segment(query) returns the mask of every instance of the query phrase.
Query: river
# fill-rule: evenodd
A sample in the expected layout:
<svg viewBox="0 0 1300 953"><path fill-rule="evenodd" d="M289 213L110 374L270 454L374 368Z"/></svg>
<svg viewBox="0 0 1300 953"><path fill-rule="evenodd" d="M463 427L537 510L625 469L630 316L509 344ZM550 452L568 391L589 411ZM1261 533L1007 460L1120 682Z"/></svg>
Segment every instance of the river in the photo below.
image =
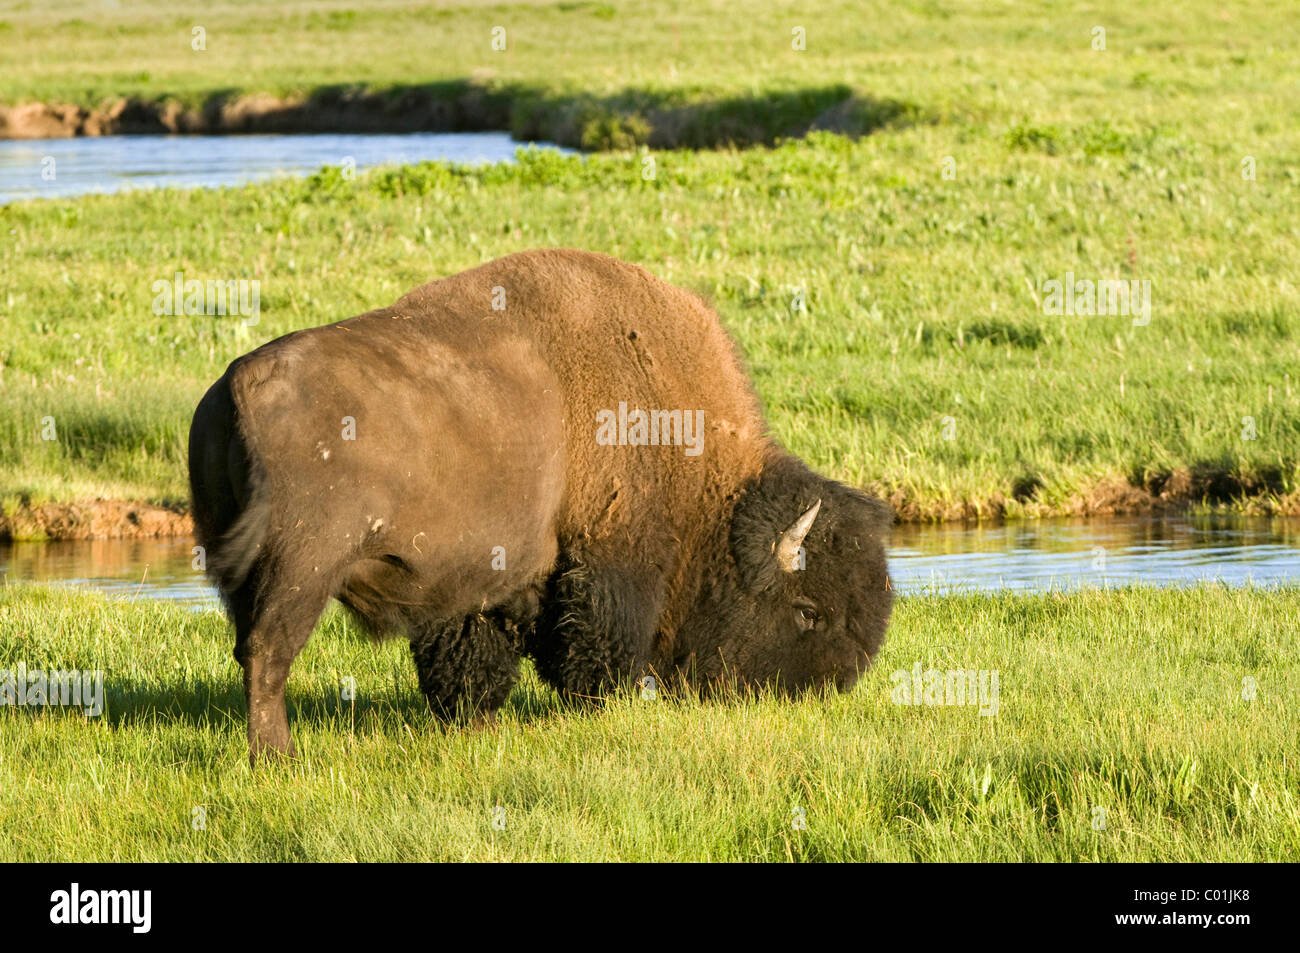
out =
<svg viewBox="0 0 1300 953"><path fill-rule="evenodd" d="M1174 587L1211 579L1230 585L1300 585L1300 520L1226 516L1205 517L1049 520L988 525L930 524L896 526L891 536L890 571L895 587L903 594L926 595L958 591L1040 591L1139 584ZM189 538L134 540L104 540L0 544L0 583L38 581L83 587L125 598L166 600L200 609L217 607L216 595L193 565Z"/></svg>
<svg viewBox="0 0 1300 953"><path fill-rule="evenodd" d="M0 140L0 205L21 199L75 196L90 193L109 193L129 189L216 187L236 185L282 175L305 176L327 165L358 169L379 165L440 159L465 164L513 161L516 149L526 147L501 131L484 133L334 134L206 136L153 135L90 137L40 140ZM553 144L532 143L527 147L573 152Z"/></svg>

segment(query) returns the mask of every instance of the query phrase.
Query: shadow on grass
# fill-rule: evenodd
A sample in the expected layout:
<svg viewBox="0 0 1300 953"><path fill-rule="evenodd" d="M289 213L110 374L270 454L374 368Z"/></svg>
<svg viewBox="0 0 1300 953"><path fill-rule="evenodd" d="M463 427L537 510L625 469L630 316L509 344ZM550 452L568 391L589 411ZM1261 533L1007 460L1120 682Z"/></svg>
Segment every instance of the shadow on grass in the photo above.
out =
<svg viewBox="0 0 1300 953"><path fill-rule="evenodd" d="M153 724L176 723L211 731L233 725L241 736L246 725L247 711L241 682L236 675L228 680L188 680L174 686L117 679L104 686L104 713L90 720L101 721L112 730L129 730ZM404 725L455 731L463 726L435 719L424 696L395 684L389 689L357 690L354 699L344 699L338 691L316 693L296 689L291 675L286 703L290 724L326 729L363 724L390 726L396 733ZM567 713L592 712L598 707L593 703L565 698L547 687L527 679L516 687L499 713L503 718L523 724L541 723ZM47 717L62 707L33 706L16 708L15 714L30 717ZM81 717L82 709L68 706L67 715Z"/></svg>
<svg viewBox="0 0 1300 953"><path fill-rule="evenodd" d="M102 715L85 716L78 702L65 706L20 706L13 717L72 717L102 724L114 732L177 724L212 733L231 729L242 738L248 719L240 674L232 667L229 678L179 678L172 684L156 679L113 678L105 680ZM292 673L286 695L286 707L291 731L311 730L350 732L363 727L367 732L402 736L406 730L451 732L484 730L474 720L474 713L450 720L436 717L424 696L396 675L387 687L356 688L355 698L344 698L338 687L316 671L296 683ZM598 717L607 707L624 705L631 699L647 700L645 684L624 678L600 698L562 694L539 679L526 659L521 677L498 714L499 720L523 726L544 727L566 717ZM702 686L672 680L655 682L651 698L658 704L681 708L750 706L777 699L789 703L793 697L774 688L741 686L729 681ZM797 693L798 699L836 695L834 689L824 686Z"/></svg>

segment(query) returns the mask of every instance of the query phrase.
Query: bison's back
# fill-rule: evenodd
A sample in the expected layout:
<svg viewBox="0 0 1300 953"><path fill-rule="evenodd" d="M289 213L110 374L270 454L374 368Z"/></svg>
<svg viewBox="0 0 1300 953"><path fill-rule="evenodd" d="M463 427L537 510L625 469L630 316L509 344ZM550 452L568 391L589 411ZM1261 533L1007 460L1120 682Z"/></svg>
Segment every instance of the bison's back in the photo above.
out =
<svg viewBox="0 0 1300 953"><path fill-rule="evenodd" d="M734 489L756 474L769 447L760 407L734 346L711 309L695 295L655 278L643 269L604 255L566 249L544 249L512 255L417 289L394 304L393 311L427 323L449 339L470 339L507 328L535 343L561 385L565 405L568 464L563 533L589 540L609 539L636 546L651 545L656 537L678 541L676 551L691 551L690 537L725 520ZM703 411L704 438L699 456L686 456L683 446L651 447L608 446L597 442L597 414L618 411L621 402L630 410Z"/></svg>

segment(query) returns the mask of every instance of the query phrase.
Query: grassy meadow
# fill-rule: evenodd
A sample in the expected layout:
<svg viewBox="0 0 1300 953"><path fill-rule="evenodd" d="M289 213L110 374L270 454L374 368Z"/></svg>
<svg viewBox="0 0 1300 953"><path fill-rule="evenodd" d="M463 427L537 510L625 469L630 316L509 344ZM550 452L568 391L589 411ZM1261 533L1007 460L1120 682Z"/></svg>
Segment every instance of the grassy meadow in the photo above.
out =
<svg viewBox="0 0 1300 953"><path fill-rule="evenodd" d="M294 763L249 771L242 694L221 616L40 588L0 588L0 668L103 670L106 710L93 719L72 708L0 709L0 859L108 861L271 860L285 861L490 860L1295 861L1300 847L1300 762L1295 619L1300 616L1300 590L1202 588L902 598L877 668L850 694L791 702L768 698L709 702L623 692L597 711L570 708L528 672L492 729L446 731L432 724L404 644L365 642L338 612L329 615L297 661L289 687L290 720L301 757ZM996 715L979 715L977 707L894 704L894 671L980 669L999 673ZM355 701L340 700L340 685L355 678Z"/></svg>
<svg viewBox="0 0 1300 953"><path fill-rule="evenodd" d="M710 297L743 347L778 438L831 475L881 491L907 519L1098 512L1164 499L1286 513L1300 508L1300 293L1296 279L1300 184L1300 43L1285 11L1264 2L1231 7L1192 0L1157 18L1117 3L1063 16L1051 5L825 4L812 11L779 4L375 4L354 12L323 4L206 6L207 52L190 50L179 13L0 2L0 101L93 102L107 94L201 99L200 91L305 92L342 77L368 88L478 77L563 103L566 87L599 96L636 143L642 123L731 129L744 142L748 122L820 110L841 95L849 112L889 99L906 107L868 137L821 132L773 146L688 151L636 145L577 157L531 156L512 166L469 169L433 164L213 191L175 191L23 202L0 207L0 507L98 496L184 504L184 437L196 399L233 357L285 331L339 319L390 302L414 285L526 247L566 244L622 256ZM152 285L177 273L202 280L259 279L261 321L244 329L237 317L154 315ZM1151 281L1151 319L1046 314L1044 284L1067 276ZM499 55L464 38L508 22L516 45ZM791 50L791 24L806 26L807 50ZM1108 24L1104 50L1093 50L1092 24Z"/></svg>

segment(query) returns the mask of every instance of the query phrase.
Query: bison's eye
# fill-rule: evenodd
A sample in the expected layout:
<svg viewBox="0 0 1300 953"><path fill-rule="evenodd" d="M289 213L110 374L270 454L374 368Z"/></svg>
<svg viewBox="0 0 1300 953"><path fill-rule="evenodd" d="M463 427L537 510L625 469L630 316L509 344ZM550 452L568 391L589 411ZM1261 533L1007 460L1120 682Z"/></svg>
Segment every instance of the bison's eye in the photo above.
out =
<svg viewBox="0 0 1300 953"><path fill-rule="evenodd" d="M816 625L819 619L819 615L815 607L809 604L800 604L795 606L795 620L800 629L807 631L813 629Z"/></svg>

